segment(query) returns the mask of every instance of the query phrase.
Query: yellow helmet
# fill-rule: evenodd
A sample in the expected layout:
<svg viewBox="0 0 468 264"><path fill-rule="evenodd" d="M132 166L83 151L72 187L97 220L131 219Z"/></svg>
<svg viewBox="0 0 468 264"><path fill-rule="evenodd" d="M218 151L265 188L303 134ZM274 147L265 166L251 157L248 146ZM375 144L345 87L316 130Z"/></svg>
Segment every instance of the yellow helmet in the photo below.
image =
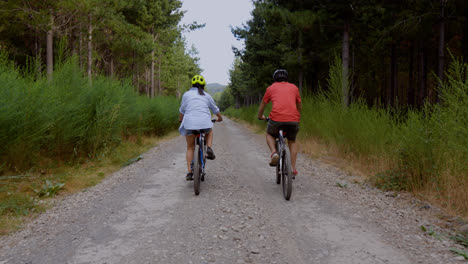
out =
<svg viewBox="0 0 468 264"><path fill-rule="evenodd" d="M192 78L191 83L193 85L197 84L197 83L201 85L205 85L206 84L205 79L203 76L199 75L196 75Z"/></svg>

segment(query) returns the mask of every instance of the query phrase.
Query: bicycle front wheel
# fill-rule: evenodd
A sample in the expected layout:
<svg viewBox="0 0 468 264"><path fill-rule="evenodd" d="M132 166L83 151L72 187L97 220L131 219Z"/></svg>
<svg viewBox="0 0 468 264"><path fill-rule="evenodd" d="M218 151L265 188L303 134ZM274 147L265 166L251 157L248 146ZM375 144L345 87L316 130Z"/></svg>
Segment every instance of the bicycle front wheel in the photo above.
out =
<svg viewBox="0 0 468 264"><path fill-rule="evenodd" d="M282 162L278 162L277 166L276 167L276 183L279 184L281 183L281 176L280 163Z"/></svg>
<svg viewBox="0 0 468 264"><path fill-rule="evenodd" d="M290 152L288 146L285 146L281 164L282 184L284 198L289 201L292 193L292 174L291 157Z"/></svg>
<svg viewBox="0 0 468 264"><path fill-rule="evenodd" d="M200 152L200 146L198 145L195 146L194 155L194 163L192 173L193 171L194 185L194 191L195 195L199 195L200 191L201 171Z"/></svg>

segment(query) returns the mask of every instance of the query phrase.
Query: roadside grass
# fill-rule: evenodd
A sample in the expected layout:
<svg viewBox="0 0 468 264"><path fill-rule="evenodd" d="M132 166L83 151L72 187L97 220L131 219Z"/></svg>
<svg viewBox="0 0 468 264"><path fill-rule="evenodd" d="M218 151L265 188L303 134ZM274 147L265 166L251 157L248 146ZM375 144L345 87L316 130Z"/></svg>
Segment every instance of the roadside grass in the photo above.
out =
<svg viewBox="0 0 468 264"><path fill-rule="evenodd" d="M126 138L144 135L163 135L177 127L179 98L171 97L159 97L150 99L135 92L135 88L128 82L109 79L98 75L90 82L81 71L75 57L57 64L51 82L45 78L36 79L26 74L6 60L6 56L0 54L0 124L0 175L5 171L26 171L39 166L39 161L49 157L52 163L71 162L79 163L83 160L102 159Z"/></svg>
<svg viewBox="0 0 468 264"><path fill-rule="evenodd" d="M367 107L365 103L358 100L346 108L341 106L339 93L341 85L339 80L330 81L331 89L313 96L304 96L301 117L300 131L298 135L302 151L322 158L347 170L356 171L379 188L384 190L409 191L439 205L452 215L468 216L468 89L468 65L454 61L449 68L446 80L440 92L442 103L433 105L426 104L422 110L409 109L405 112L398 110L380 109ZM265 126L264 122L256 120L258 105L237 109L230 108L225 111L226 115L245 120L250 123L257 123L261 127ZM341 75L332 73L341 67L331 66L330 78L337 78Z"/></svg>
<svg viewBox="0 0 468 264"><path fill-rule="evenodd" d="M442 233L439 233L434 230L432 226L427 226L421 225L420 227L423 232L427 235L432 236L437 239L440 240L452 240L456 243L466 248L468 248L468 236L462 234L450 235ZM458 255L463 257L468 260L468 253L466 250L455 248L450 248L450 251Z"/></svg>
<svg viewBox="0 0 468 264"><path fill-rule="evenodd" d="M5 234L13 230L25 220L48 206L44 201L56 195L66 195L97 184L107 175L117 170L123 165L156 144L159 138L169 134L178 127L178 116L179 98L165 96L150 98L140 96L130 82L111 79L101 76L95 76L91 83L81 70L75 57L56 63L52 80L36 76L34 69L19 69L0 51L0 234Z"/></svg>
<svg viewBox="0 0 468 264"><path fill-rule="evenodd" d="M172 132L163 137L147 136L143 136L136 138L132 138L124 141L104 158L97 160L85 160L80 164L61 164L48 167L40 172L35 172L17 176L12 175L8 176L0 176L0 235L5 235L16 230L29 220L34 218L37 214L42 212L49 207L49 201L57 196L64 196L79 192L85 189L98 184L107 176L117 171L127 164L127 162L154 147L160 142L176 136L178 133ZM57 192L51 195L44 196L40 196L37 191L41 189L46 180L53 184L65 184ZM45 161L46 164L51 161Z"/></svg>

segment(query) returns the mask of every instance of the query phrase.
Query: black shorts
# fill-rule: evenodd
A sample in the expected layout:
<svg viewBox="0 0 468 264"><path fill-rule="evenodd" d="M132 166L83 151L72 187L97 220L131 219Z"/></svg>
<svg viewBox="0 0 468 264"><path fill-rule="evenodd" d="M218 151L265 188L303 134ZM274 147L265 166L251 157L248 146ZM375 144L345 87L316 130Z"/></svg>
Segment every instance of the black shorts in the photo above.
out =
<svg viewBox="0 0 468 264"><path fill-rule="evenodd" d="M207 129L191 130L186 130L186 135L188 136L193 135L197 135L202 133L206 134L210 132L213 129L209 128L205 128Z"/></svg>
<svg viewBox="0 0 468 264"><path fill-rule="evenodd" d="M288 140L295 141L296 139L297 134L299 130L299 123L297 122L277 122L270 119L268 122L267 129L267 133L276 138L279 136L279 132L280 128L283 130L283 134Z"/></svg>

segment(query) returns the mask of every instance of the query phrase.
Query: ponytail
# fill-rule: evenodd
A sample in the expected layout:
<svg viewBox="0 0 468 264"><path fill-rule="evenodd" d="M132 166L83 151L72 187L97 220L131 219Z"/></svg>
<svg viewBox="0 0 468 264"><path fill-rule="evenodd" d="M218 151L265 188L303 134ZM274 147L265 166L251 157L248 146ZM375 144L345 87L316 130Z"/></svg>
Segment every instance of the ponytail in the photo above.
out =
<svg viewBox="0 0 468 264"><path fill-rule="evenodd" d="M198 84L194 84L194 87L198 88L198 91L199 95L205 96L203 95L205 95L204 90L204 85L201 85L197 83Z"/></svg>

